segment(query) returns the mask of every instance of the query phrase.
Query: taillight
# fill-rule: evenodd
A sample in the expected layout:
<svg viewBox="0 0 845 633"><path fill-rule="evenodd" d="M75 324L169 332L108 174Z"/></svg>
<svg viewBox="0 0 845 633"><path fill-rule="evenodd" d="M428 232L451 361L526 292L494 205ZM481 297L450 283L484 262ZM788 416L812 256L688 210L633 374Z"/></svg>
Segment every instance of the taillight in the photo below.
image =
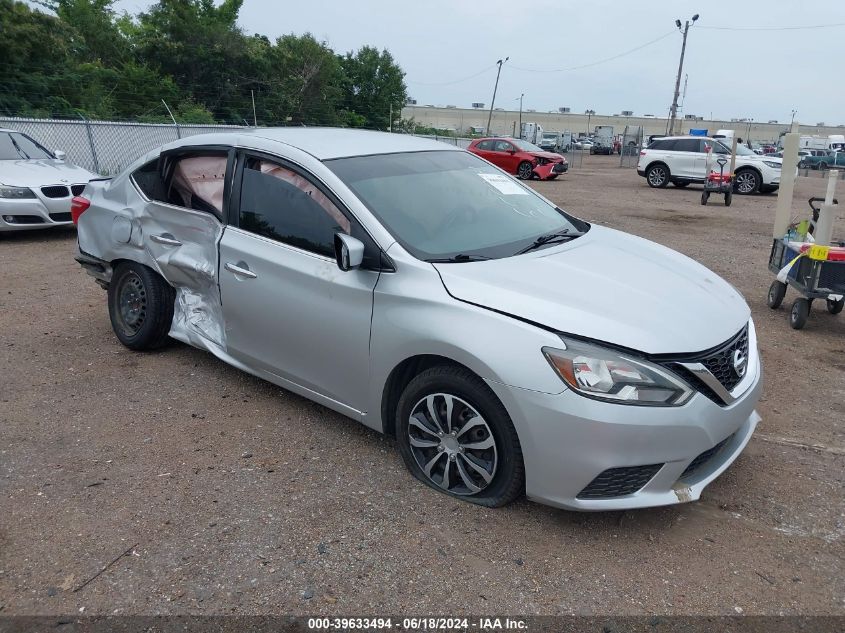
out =
<svg viewBox="0 0 845 633"><path fill-rule="evenodd" d="M77 225L80 217L90 206L90 201L82 196L76 196L72 198L71 205L71 217L74 225Z"/></svg>

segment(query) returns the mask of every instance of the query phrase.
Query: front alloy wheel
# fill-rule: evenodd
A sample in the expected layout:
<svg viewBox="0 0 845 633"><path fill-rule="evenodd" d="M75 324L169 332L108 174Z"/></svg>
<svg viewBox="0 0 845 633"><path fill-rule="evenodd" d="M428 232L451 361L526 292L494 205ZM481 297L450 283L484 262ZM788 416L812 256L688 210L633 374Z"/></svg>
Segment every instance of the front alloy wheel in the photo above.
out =
<svg viewBox="0 0 845 633"><path fill-rule="evenodd" d="M474 373L465 368L452 365L440 365L426 369L412 379L403 390L397 404L395 426L398 449L406 466L415 477L433 489L478 505L497 507L510 503L525 491L524 467L519 439L506 409L487 384Z"/></svg>
<svg viewBox="0 0 845 633"><path fill-rule="evenodd" d="M528 161L524 161L519 164L517 174L520 179L524 180L528 180L532 178L533 174L533 167Z"/></svg>
<svg viewBox="0 0 845 633"><path fill-rule="evenodd" d="M490 428L485 420L474 407L459 397L446 393L438 393L426 396L415 405L408 422L408 441L417 464L428 479L434 484L447 491L457 495L473 495L486 489L496 475L498 457L495 440Z"/></svg>

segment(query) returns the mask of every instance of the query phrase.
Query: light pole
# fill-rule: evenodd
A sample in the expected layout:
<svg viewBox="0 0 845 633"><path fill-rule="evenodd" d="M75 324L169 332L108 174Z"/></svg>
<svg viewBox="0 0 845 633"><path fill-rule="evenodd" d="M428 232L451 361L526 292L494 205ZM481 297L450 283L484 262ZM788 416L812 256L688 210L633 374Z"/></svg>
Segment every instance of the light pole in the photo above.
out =
<svg viewBox="0 0 845 633"><path fill-rule="evenodd" d="M508 62L509 57L507 57L503 60L501 59L497 60L498 67L496 81L494 86L494 90L489 113L488 118L487 130L486 131L488 136L492 135L491 134L490 127L491 127L492 115L494 107L497 88L502 66L507 60Z"/></svg>
<svg viewBox="0 0 845 633"><path fill-rule="evenodd" d="M522 93L519 98L520 103L519 116L519 130L518 137L521 138L522 130L522 115L523 101L524 93Z"/></svg>
<svg viewBox="0 0 845 633"><path fill-rule="evenodd" d="M751 150L750 133L752 124L754 120L753 118L749 118L747 121L746 140L746 146Z"/></svg>
<svg viewBox="0 0 845 633"><path fill-rule="evenodd" d="M675 87L673 101L670 112L670 121L668 133L670 136L674 133L674 129L678 106L678 101L680 90L680 83L684 60L687 37L690 26L698 20L700 14L696 14L690 19L685 22L683 30L681 30L682 25L680 20L675 21L676 26L683 33L683 41Z"/></svg>
<svg viewBox="0 0 845 633"><path fill-rule="evenodd" d="M589 109L585 111L585 114L587 114L588 118L586 129L586 135L589 136L590 132L590 122L591 116L595 114L595 110Z"/></svg>
<svg viewBox="0 0 845 633"><path fill-rule="evenodd" d="M796 115L797 114L797 110L796 109L792 109L791 114L791 119L790 130L791 132L794 125L795 114Z"/></svg>

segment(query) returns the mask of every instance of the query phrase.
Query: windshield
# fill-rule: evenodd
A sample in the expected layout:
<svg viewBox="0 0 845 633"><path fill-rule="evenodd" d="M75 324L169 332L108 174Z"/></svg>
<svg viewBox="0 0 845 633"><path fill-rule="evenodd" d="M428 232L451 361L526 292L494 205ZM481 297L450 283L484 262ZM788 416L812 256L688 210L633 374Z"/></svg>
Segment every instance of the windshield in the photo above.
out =
<svg viewBox="0 0 845 633"><path fill-rule="evenodd" d="M736 155L739 156L757 156L753 151L749 149L744 145L738 143L736 149ZM719 151L716 153L725 153L730 154L730 144L727 144L720 141L716 141L717 144L721 146L724 151Z"/></svg>
<svg viewBox="0 0 845 633"><path fill-rule="evenodd" d="M24 134L16 132L0 132L0 160L43 159L52 159L53 155L29 137Z"/></svg>
<svg viewBox="0 0 845 633"><path fill-rule="evenodd" d="M554 133L544 133L543 135L543 139L556 139L557 137L558 136Z"/></svg>
<svg viewBox="0 0 845 633"><path fill-rule="evenodd" d="M360 199L390 232L412 255L422 260L447 259L458 255L492 258L512 256L542 235L566 230L574 234L588 230L589 225L564 213L506 174L470 153L455 151L431 151L335 159L324 162Z"/></svg>
<svg viewBox="0 0 845 633"><path fill-rule="evenodd" d="M523 151L534 152L542 152L543 150L537 146L529 142L519 139L513 139L512 141L519 149Z"/></svg>

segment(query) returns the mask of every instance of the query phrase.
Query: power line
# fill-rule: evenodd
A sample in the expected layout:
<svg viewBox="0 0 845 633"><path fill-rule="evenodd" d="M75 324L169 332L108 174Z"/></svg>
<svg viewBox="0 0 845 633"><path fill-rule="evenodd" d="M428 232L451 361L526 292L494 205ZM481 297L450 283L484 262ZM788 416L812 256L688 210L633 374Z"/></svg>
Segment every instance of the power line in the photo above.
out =
<svg viewBox="0 0 845 633"><path fill-rule="evenodd" d="M591 67L606 63L625 56L643 49L664 39L673 35L676 31L672 30L656 38L636 47L610 57L586 64L571 67L555 69L533 69L520 67L512 65L509 67L516 70L528 72L547 73L551 73L572 71Z"/></svg>
<svg viewBox="0 0 845 633"><path fill-rule="evenodd" d="M781 31L806 30L841 27L845 26L845 22L841 23L834 23L814 25L796 26L750 26L744 27L722 26L708 26L700 25L696 27L702 29L729 31Z"/></svg>
<svg viewBox="0 0 845 633"><path fill-rule="evenodd" d="M405 80L409 83L413 83L419 85L432 86L451 85L472 79L496 67L497 63L489 66L478 72L466 77L455 80L443 82L424 82L409 80Z"/></svg>

